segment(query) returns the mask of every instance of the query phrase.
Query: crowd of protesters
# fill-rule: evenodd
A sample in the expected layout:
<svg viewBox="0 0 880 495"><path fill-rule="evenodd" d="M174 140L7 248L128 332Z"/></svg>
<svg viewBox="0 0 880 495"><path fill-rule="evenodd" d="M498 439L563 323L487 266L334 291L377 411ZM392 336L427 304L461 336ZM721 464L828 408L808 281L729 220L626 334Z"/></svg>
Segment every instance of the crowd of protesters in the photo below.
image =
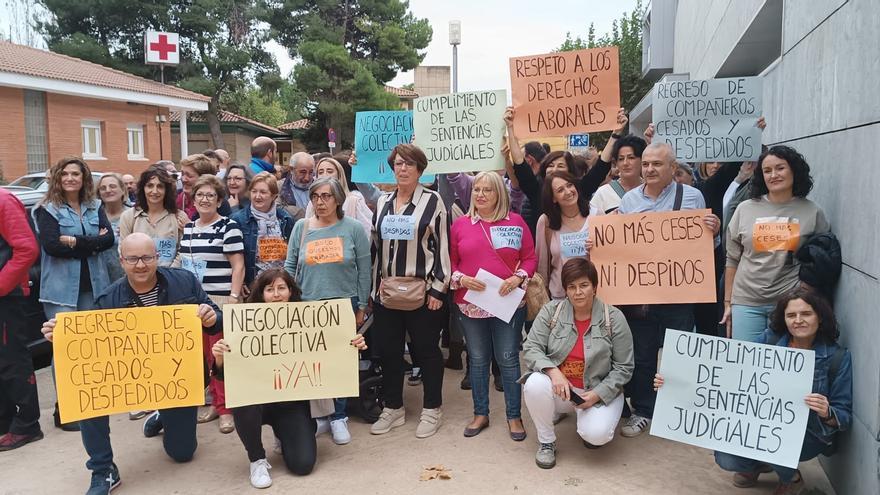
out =
<svg viewBox="0 0 880 495"><path fill-rule="evenodd" d="M467 352L467 384L473 399L473 420L462 426L464 437L476 437L490 424L489 375L492 368L502 394L510 439L523 442L532 428L537 440L536 465L550 469L556 464L556 424L563 415L575 413L576 430L586 448L600 448L616 436L633 437L649 430L662 377L656 371L666 328L815 351L816 363L812 392L804 400L810 411L801 460L832 451L836 433L849 428L852 411L852 366L850 354L837 344L839 333L830 299L840 270L840 251L821 206L807 199L813 184L807 159L788 145L766 148L756 163L679 163L668 145L651 141L652 128L643 137L625 133L628 121L622 109L605 148L582 157L547 149L540 142L519 143L513 129L513 109L503 116L507 126L506 171L439 175L431 186L418 182L429 162L417 145L399 144L387 158L396 181L390 191L377 196L376 186L351 182L356 156L293 154L288 165L279 163L277 145L265 136L253 141L250 163L231 163L225 150L213 150L151 165L138 176L107 174L94 184L88 163L77 157L62 158L48 172L49 190L30 214L15 197L0 188L0 388L0 450L12 450L42 438L33 370L23 335L19 300L29 295L32 264L40 265L39 298L47 319L42 332L50 341L58 312L197 302L203 327L205 368L210 371L205 406L131 412L131 419L144 419L144 436L152 437L164 430L164 449L174 461L187 462L196 451L196 424L217 419L221 433L237 431L249 459L251 485L262 489L272 484L260 430L263 423L273 426L277 451L293 474L308 475L316 461L315 436L329 431L337 445L350 443L346 399L277 403L228 409L224 404L223 355L231 350L222 335L222 311L225 304L349 299L359 327L371 316L370 354L382 366L382 412L369 431L378 436L407 424L403 398L406 370L415 367L424 392L415 438L430 438L442 426L444 359L440 341L450 341L450 354ZM703 226L714 235L718 303L610 306L597 297L598 275L590 257L590 216L704 209ZM55 405L55 426L81 431L93 479L89 494L106 494L121 481L111 448L107 416L62 425ZM481 269L501 279L500 296L540 279L549 301L535 315L527 316L525 298L507 322L466 301L463 293L488 289L476 276ZM735 486L753 486L761 473L777 472L777 494L797 493L804 484L798 471L716 451L717 466L733 473ZM769 222L792 224L798 234L783 245L768 245L755 236L756 226ZM308 245L329 240L339 245L339 257L316 258ZM439 194L441 180L451 187L451 199ZM363 351L368 346L360 335L350 343ZM533 424L523 420L523 401Z"/></svg>

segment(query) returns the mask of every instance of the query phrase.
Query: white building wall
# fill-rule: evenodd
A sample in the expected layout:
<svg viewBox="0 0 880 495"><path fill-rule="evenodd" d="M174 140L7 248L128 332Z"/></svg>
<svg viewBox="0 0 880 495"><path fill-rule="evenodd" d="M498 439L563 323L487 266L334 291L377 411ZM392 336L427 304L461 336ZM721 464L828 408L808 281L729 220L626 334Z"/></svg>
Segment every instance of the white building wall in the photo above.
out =
<svg viewBox="0 0 880 495"><path fill-rule="evenodd" d="M766 70L764 86L764 112L769 126L763 136L766 144L786 143L800 151L811 165L816 185L810 197L824 208L842 245L844 266L835 306L842 330L842 343L852 351L854 364L854 414L852 430L843 436L838 455L821 459L838 494L871 495L880 493L880 332L876 310L880 297L880 255L877 219L880 214L878 201L880 128L880 0L785 0L782 20L783 42L781 59ZM677 13L674 72L689 73L692 79L714 78L764 0L680 0Z"/></svg>

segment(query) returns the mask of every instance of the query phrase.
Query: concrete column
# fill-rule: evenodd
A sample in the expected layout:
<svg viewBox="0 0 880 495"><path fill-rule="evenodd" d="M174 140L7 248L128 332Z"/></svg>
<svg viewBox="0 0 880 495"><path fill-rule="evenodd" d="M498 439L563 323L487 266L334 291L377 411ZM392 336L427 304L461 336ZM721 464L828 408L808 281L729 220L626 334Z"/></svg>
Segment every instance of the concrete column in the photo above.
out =
<svg viewBox="0 0 880 495"><path fill-rule="evenodd" d="M180 146L180 153L181 159L188 156L188 142L187 119L187 111L183 110L179 110L180 118L179 122Z"/></svg>

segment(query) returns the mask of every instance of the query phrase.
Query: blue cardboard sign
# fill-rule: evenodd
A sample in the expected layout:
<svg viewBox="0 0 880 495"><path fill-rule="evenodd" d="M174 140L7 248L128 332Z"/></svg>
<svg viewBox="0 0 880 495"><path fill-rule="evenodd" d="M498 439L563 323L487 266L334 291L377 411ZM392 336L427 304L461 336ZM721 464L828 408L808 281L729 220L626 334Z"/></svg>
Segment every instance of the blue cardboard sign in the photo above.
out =
<svg viewBox="0 0 880 495"><path fill-rule="evenodd" d="M367 111L356 113L355 128L355 152L357 156L357 163L352 169L352 181L358 183L395 184L395 179L392 167L388 164L387 159L392 149L399 144L411 143L413 134L413 111ZM431 183L434 179L433 175L423 174L419 181L423 183Z"/></svg>
<svg viewBox="0 0 880 495"><path fill-rule="evenodd" d="M415 237L415 218L411 215L386 215L383 219L380 230L382 239L389 240L413 240Z"/></svg>

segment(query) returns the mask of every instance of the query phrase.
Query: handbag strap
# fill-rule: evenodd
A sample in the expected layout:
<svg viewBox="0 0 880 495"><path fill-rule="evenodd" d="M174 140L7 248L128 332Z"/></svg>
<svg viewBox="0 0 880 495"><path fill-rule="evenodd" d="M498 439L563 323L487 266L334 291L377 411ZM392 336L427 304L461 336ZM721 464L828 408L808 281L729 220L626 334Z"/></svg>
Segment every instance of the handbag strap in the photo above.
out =
<svg viewBox="0 0 880 495"><path fill-rule="evenodd" d="M296 270L294 275L294 279L298 285L300 283L300 277L302 266L305 262L302 255L302 251L304 247L304 240L307 234L309 228L309 224L310 220L307 218L303 218L303 227L301 233L300 239L300 243L298 247L298 254Z"/></svg>
<svg viewBox="0 0 880 495"><path fill-rule="evenodd" d="M554 313L550 321L550 323L549 328L551 332L555 327L558 320L559 315L561 311L564 301L560 301L557 305Z"/></svg>

